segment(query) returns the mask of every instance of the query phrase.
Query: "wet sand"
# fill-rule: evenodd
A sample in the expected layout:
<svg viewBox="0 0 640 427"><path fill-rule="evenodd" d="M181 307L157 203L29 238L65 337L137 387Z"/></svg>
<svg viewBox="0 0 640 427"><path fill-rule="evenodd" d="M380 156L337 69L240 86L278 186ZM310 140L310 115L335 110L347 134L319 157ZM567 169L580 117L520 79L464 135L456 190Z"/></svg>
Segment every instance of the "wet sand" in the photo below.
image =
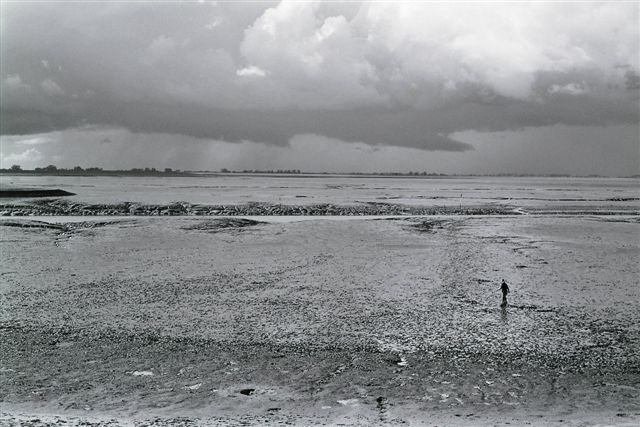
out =
<svg viewBox="0 0 640 427"><path fill-rule="evenodd" d="M640 292L637 288L640 228L636 217L528 215L386 219L314 220L299 222L221 222L204 218L131 218L50 225L14 218L0 227L3 258L0 287L0 422L51 426L59 421L102 425L141 422L158 425L324 424L493 425L635 425L640 419ZM503 277L511 285L510 306L501 310L499 283Z"/></svg>

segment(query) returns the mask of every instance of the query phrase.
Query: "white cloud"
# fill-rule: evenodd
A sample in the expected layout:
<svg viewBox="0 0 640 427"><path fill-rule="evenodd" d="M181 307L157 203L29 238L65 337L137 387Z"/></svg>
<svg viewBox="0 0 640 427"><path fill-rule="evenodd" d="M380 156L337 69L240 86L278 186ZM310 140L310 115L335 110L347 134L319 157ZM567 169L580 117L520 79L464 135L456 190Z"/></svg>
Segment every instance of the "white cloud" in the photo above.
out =
<svg viewBox="0 0 640 427"><path fill-rule="evenodd" d="M579 95L584 94L589 92L588 88L584 83L571 82L571 83L564 85L555 84L549 87L548 92L550 94Z"/></svg>
<svg viewBox="0 0 640 427"><path fill-rule="evenodd" d="M42 81L40 85L41 87L47 95L52 96L61 96L65 94L64 90L60 87L57 83L50 79L45 79L47 80Z"/></svg>
<svg viewBox="0 0 640 427"><path fill-rule="evenodd" d="M20 139L15 141L15 144L20 145L29 145L27 146L35 145L39 145L49 143L57 141L55 139L47 136L33 136L25 139Z"/></svg>
<svg viewBox="0 0 640 427"><path fill-rule="evenodd" d="M378 96L395 103L433 106L434 98L453 96L473 86L485 87L499 95L522 100L530 99L539 72L569 73L581 70L597 71L602 76L619 82L621 78L614 68L622 63L638 64L637 8L631 5L586 3L556 4L549 3L453 4L415 2L365 3L351 19L338 14L332 16L330 7L319 3L280 2L276 7L268 9L246 30L241 52L250 63L270 70L286 90L313 81L312 96L320 106L327 97L335 103L375 101L368 90L375 88ZM301 102L293 95L293 102Z"/></svg>
<svg viewBox="0 0 640 427"><path fill-rule="evenodd" d="M7 90L14 90L12 91L21 90L29 90L30 86L22 81L20 74L10 74L4 79L4 84Z"/></svg>
<svg viewBox="0 0 640 427"><path fill-rule="evenodd" d="M223 18L219 16L215 16L205 25L205 29L209 30L213 30L214 29L223 23Z"/></svg>
<svg viewBox="0 0 640 427"><path fill-rule="evenodd" d="M354 32L353 24L341 15L323 17L318 2L305 3L282 2L275 7L268 9L245 31L240 50L249 63L270 71L273 86L264 86L256 90L257 98L267 98L270 104L275 100L302 107L341 108L347 105L377 103L380 97L371 83L375 80L373 67L365 57L366 51L362 42Z"/></svg>
<svg viewBox="0 0 640 427"><path fill-rule="evenodd" d="M14 164L16 164L29 167L43 159L43 156L41 152L34 148L30 148L20 153L13 153L6 155L3 153L0 154L0 162L2 165L2 167L9 167Z"/></svg>
<svg viewBox="0 0 640 427"><path fill-rule="evenodd" d="M241 69L239 69L235 72L237 76L248 77L264 77L267 75L267 71L264 70L256 66L252 65Z"/></svg>

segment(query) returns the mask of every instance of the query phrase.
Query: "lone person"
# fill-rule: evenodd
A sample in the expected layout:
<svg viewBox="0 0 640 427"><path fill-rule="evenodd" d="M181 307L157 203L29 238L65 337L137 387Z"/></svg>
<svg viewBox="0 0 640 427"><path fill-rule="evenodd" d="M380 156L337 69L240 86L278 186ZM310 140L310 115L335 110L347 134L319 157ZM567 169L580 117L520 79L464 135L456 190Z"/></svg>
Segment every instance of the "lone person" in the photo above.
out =
<svg viewBox="0 0 640 427"><path fill-rule="evenodd" d="M502 281L500 289L502 292L503 297L502 300L502 305L505 306L507 305L507 295L510 291L510 290L505 280L503 278Z"/></svg>

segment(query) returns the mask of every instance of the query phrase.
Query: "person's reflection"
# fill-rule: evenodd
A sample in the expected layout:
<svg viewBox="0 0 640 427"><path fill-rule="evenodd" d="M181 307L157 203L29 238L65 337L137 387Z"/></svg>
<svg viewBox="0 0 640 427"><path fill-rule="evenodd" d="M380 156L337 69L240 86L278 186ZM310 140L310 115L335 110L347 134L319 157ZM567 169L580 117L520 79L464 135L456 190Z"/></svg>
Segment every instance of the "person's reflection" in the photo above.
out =
<svg viewBox="0 0 640 427"><path fill-rule="evenodd" d="M506 323L507 321L507 306L505 305L501 305L501 319L503 323Z"/></svg>

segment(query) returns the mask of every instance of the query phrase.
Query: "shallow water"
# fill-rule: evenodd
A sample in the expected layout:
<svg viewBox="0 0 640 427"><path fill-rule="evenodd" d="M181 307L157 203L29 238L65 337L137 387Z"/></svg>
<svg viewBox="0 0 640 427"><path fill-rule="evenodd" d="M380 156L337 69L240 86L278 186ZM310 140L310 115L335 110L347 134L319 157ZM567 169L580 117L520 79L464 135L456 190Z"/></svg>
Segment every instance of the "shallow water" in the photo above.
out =
<svg viewBox="0 0 640 427"><path fill-rule="evenodd" d="M88 203L116 203L127 201L149 204L164 204L176 201L205 204L240 204L251 202L294 204L314 204L318 203L351 204L362 202L378 202L433 206L477 205L493 203L527 207L604 206L616 208L627 207L640 207L640 179L626 178L475 177L418 178L412 177L296 176L238 176L230 175L190 177L85 177L0 175L1 186L58 188L75 193L69 200Z"/></svg>

